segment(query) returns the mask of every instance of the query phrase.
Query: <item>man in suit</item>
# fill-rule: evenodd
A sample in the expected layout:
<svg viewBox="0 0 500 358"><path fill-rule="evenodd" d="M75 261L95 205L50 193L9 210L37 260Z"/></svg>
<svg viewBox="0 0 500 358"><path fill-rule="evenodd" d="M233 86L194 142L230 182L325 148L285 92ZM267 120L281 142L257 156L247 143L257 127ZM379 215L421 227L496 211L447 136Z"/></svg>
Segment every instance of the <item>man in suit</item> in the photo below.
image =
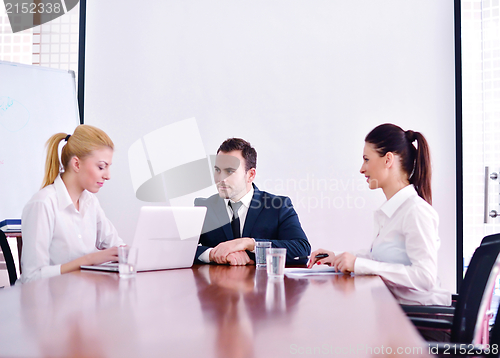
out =
<svg viewBox="0 0 500 358"><path fill-rule="evenodd" d="M277 196L260 190L253 184L256 174L256 164L257 154L254 148L245 140L238 138L230 138L223 142L218 149L214 169L214 177L219 193L208 198L196 198L195 206L207 206L207 212L196 255L196 262L238 265L245 265L254 262L255 241L271 241L272 247L287 248L287 263L304 263L308 260L294 260L294 256L309 256L311 248L307 238L301 227L298 217L289 197Z"/></svg>

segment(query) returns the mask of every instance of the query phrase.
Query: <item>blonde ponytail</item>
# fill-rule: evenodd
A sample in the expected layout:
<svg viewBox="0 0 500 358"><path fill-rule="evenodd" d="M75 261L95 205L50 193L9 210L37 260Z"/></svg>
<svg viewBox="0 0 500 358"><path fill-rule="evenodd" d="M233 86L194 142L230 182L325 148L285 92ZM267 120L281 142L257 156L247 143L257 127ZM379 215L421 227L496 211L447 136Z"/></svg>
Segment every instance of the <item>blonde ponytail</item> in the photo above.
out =
<svg viewBox="0 0 500 358"><path fill-rule="evenodd" d="M59 173L61 168L58 153L58 149L60 141L64 139L67 135L64 133L57 133L50 137L46 144L47 149L47 153L45 165L45 170L42 188L54 183L54 181Z"/></svg>
<svg viewBox="0 0 500 358"><path fill-rule="evenodd" d="M47 148L47 153L44 178L42 188L52 184L63 168L66 172L71 159L75 156L82 160L86 157L90 155L93 151L102 147L108 147L114 150L114 144L107 134L99 128L88 125L79 125L71 136L64 133L57 133L50 137L46 144ZM61 153L61 161L59 161L58 150L60 142L65 138L67 142L63 147Z"/></svg>

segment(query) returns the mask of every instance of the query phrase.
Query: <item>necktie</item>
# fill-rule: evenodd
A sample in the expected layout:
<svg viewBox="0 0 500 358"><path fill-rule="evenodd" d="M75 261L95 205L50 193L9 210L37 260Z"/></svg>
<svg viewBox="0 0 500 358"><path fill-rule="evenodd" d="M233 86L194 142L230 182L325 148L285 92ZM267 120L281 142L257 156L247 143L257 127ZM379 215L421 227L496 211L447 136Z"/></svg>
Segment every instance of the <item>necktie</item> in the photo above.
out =
<svg viewBox="0 0 500 358"><path fill-rule="evenodd" d="M233 234L233 238L241 238L240 221L238 211L242 204L241 202L230 203L232 202L230 200L228 204L232 209L233 213L231 224Z"/></svg>

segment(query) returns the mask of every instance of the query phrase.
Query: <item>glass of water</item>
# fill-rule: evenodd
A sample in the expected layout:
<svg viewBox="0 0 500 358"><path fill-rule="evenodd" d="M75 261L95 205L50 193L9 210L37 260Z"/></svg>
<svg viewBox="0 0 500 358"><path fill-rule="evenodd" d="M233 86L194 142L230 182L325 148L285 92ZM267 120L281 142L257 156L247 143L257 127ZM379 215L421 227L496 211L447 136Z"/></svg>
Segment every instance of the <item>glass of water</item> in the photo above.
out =
<svg viewBox="0 0 500 358"><path fill-rule="evenodd" d="M119 270L119 274L120 278L126 278L135 277L137 270L136 264L137 264L138 251L137 247L123 246L119 246L118 248Z"/></svg>
<svg viewBox="0 0 500 358"><path fill-rule="evenodd" d="M263 241L257 241L255 244L255 248L256 266L257 268L261 268L266 267L266 250L267 248L271 248L271 242Z"/></svg>
<svg viewBox="0 0 500 358"><path fill-rule="evenodd" d="M269 277L282 278L284 277L284 272L286 257L286 248L267 248L266 251L267 269L267 273Z"/></svg>

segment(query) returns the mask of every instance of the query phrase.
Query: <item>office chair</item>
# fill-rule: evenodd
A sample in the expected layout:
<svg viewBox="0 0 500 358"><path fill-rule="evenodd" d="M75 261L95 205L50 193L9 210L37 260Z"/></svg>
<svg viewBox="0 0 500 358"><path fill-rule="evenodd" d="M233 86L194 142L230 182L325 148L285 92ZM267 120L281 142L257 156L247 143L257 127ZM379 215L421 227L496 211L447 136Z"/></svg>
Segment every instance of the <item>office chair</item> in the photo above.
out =
<svg viewBox="0 0 500 358"><path fill-rule="evenodd" d="M9 281L11 286L14 285L17 279L17 276L15 264L5 233L1 230L0 231L0 247L3 253L4 259L6 263L8 273L9 277Z"/></svg>
<svg viewBox="0 0 500 358"><path fill-rule="evenodd" d="M404 311L409 315L424 316L433 315L442 316L442 318L451 318L450 322L455 312L455 306L459 296L458 294L452 294L452 306L448 307L444 306L425 306L405 305L401 305ZM480 246L491 243L500 242L500 234L492 234L484 237L481 242Z"/></svg>
<svg viewBox="0 0 500 358"><path fill-rule="evenodd" d="M500 234L492 234L494 235L489 235L484 237L480 245L488 244L491 243L500 242Z"/></svg>
<svg viewBox="0 0 500 358"><path fill-rule="evenodd" d="M475 344L459 342L450 343L442 342L428 342L429 348L429 352L438 356L439 357L468 357L472 356L474 357L493 356L498 357L500 354L500 306L498 308L494 325L490 333L489 344Z"/></svg>
<svg viewBox="0 0 500 358"><path fill-rule="evenodd" d="M488 324L489 318L487 314L490 305L491 299L497 276L500 271L500 242L495 242L491 241L483 244L477 248L471 260L470 264L463 281L455 307L441 307L435 306L428 310L429 312L442 310L447 311L455 310L451 320L441 319L434 319L418 317L409 317L418 328L442 330L451 332L451 343L480 344L487 344L489 340L488 333Z"/></svg>

